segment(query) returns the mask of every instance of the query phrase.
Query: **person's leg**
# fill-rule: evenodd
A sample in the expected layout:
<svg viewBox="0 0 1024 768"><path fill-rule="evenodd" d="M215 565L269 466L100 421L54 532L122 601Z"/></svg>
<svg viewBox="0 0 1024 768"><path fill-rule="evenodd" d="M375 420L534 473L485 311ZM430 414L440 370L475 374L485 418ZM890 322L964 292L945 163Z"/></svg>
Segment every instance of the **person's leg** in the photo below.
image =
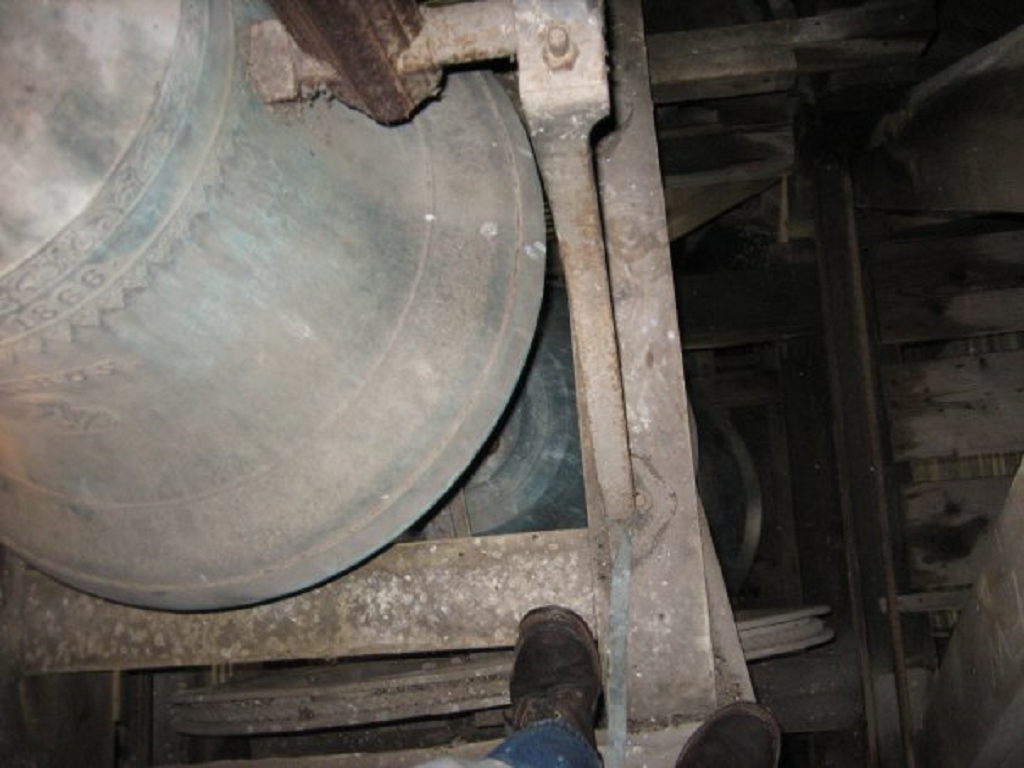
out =
<svg viewBox="0 0 1024 768"><path fill-rule="evenodd" d="M497 765L515 768L601 768L602 762L596 748L594 729L597 706L601 695L601 669L596 643L585 621L569 609L556 606L549 606L529 611L520 623L510 685L513 733L488 755L484 761L474 762L445 759L426 764L419 768L493 768Z"/></svg>
<svg viewBox="0 0 1024 768"><path fill-rule="evenodd" d="M781 742L779 727L771 714L758 705L746 702L738 702L722 708L713 713L690 738L678 758L675 768L720 768L724 766L743 766L747 768L775 768L778 761Z"/></svg>
<svg viewBox="0 0 1024 768"><path fill-rule="evenodd" d="M566 608L549 606L531 611L521 620L510 686L513 710L512 723L515 732L489 755L516 768L544 768L548 766L564 766L568 768L599 768L601 761L596 749L594 731L596 712L601 693L601 668L595 640L584 620Z"/></svg>
<svg viewBox="0 0 1024 768"><path fill-rule="evenodd" d="M513 768L552 768L556 766L567 768L600 768L602 762L595 748L570 727L560 722L552 720L539 723L512 734L496 749L487 756Z"/></svg>

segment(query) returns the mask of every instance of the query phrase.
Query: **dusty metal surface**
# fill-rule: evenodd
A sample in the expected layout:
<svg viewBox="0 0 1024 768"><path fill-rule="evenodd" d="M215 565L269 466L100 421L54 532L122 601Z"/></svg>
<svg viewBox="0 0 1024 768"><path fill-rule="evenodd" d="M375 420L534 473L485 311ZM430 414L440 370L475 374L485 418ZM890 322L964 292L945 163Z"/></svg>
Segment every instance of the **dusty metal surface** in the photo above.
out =
<svg viewBox="0 0 1024 768"><path fill-rule="evenodd" d="M922 746L930 766L972 766L976 768L1005 768L1024 764L1024 590L1024 471L1018 470L1005 507L992 533L980 575L963 609L935 681L926 715Z"/></svg>
<svg viewBox="0 0 1024 768"><path fill-rule="evenodd" d="M597 170L605 229L616 328L622 372L631 457L637 495L631 602L630 666L631 718L639 720L685 714L700 719L716 705L714 657L710 635L708 600L680 340L657 151L640 1L618 0L609 4L614 126L597 148Z"/></svg>
<svg viewBox="0 0 1024 768"><path fill-rule="evenodd" d="M440 87L441 73L439 68L401 73L395 63L424 26L416 0L379 0L370 4L359 0L270 0L271 5L293 38L303 50L332 67L335 76L328 85L333 93L345 103L384 123L394 123L408 119L424 100L435 94Z"/></svg>
<svg viewBox="0 0 1024 768"><path fill-rule="evenodd" d="M511 651L452 657L343 662L337 665L272 672L263 676L214 687L184 691L173 699L172 723L182 733L223 735L265 733L286 733L435 716L508 705Z"/></svg>
<svg viewBox="0 0 1024 768"><path fill-rule="evenodd" d="M139 609L109 602L66 588L35 570L25 574L22 588L20 658L25 672L148 668L257 661L426 652L513 646L519 618L532 607L550 603L566 604L594 623L594 582L587 531L565 531L397 545L361 567L328 584L296 596L247 609L215 613L185 614Z"/></svg>
<svg viewBox="0 0 1024 768"><path fill-rule="evenodd" d="M468 465L499 419L527 354L542 293L544 258L541 190L524 130L508 98L488 73L450 75L444 100L427 105L410 124L388 128L330 100L267 108L245 75L250 29L268 10L249 2L124 2L46 8L30 1L2 5L2 70L19 74L0 81L5 120L0 132L0 260L0 539L64 582L125 602L179 609L219 608L270 599L321 582L385 546L431 507ZM40 98L21 101L33 87Z"/></svg>

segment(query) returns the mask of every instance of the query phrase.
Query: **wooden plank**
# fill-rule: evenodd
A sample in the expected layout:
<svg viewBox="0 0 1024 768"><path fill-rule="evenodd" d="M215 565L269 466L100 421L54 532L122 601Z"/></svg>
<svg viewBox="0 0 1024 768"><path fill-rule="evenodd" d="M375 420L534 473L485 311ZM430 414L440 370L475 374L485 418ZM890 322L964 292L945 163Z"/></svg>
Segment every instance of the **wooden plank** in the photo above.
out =
<svg viewBox="0 0 1024 768"><path fill-rule="evenodd" d="M884 343L901 343L971 337L1024 330L1024 232L1012 231L966 237L932 238L888 242L870 249L871 271L879 318L879 330Z"/></svg>
<svg viewBox="0 0 1024 768"><path fill-rule="evenodd" d="M733 162L716 168L666 176L664 182L667 189L675 188L702 189L707 185L722 184L737 184L756 181L768 182L775 181L791 172L793 168L793 156L781 153L763 158Z"/></svg>
<svg viewBox="0 0 1024 768"><path fill-rule="evenodd" d="M797 47L795 53L797 71L801 74L809 74L829 72L854 71L880 67L897 62L912 61L919 57L925 48L928 39L923 37L912 38L839 40Z"/></svg>
<svg viewBox="0 0 1024 768"><path fill-rule="evenodd" d="M943 587L970 585L975 581L981 565L981 554L1006 500L1012 477L996 477L972 480L926 483L907 486L902 491L906 526L911 585L914 589L925 591Z"/></svg>
<svg viewBox="0 0 1024 768"><path fill-rule="evenodd" d="M572 608L593 624L594 616L591 547L586 529L397 545L349 573L321 587L288 598L250 608L212 613L172 613L129 607L77 592L31 569L24 576L21 653L24 669L33 672L149 668L435 651L513 646L519 619L529 608L555 602Z"/></svg>
<svg viewBox="0 0 1024 768"><path fill-rule="evenodd" d="M931 458L1019 452L1024 449L1024 352L1009 352L886 366L883 377L890 422L894 457L901 461Z"/></svg>
<svg viewBox="0 0 1024 768"><path fill-rule="evenodd" d="M719 133L725 131L742 132L786 127L791 125L795 110L789 95L776 93L756 95L696 104L679 104L660 107L656 115L658 140L667 140Z"/></svg>
<svg viewBox="0 0 1024 768"><path fill-rule="evenodd" d="M756 47L709 51L698 55L681 53L674 48L678 43L673 43L656 54L651 50L652 92L657 103L670 103L763 94L789 90L795 85L796 71L796 60L792 50L784 47Z"/></svg>
<svg viewBox="0 0 1024 768"><path fill-rule="evenodd" d="M663 138L659 144L662 171L666 180L666 186L694 186L731 181L757 180L775 177L788 172L792 167L795 155L792 128L786 127L768 130L727 131L683 138Z"/></svg>
<svg viewBox="0 0 1024 768"><path fill-rule="evenodd" d="M992 531L979 576L960 616L933 686L921 741L929 765L970 766L974 768L992 768L1024 765L1024 741L1021 737L1021 724L1024 720L1024 516L1024 471L1018 470L1002 513Z"/></svg>
<svg viewBox="0 0 1024 768"><path fill-rule="evenodd" d="M688 350L715 348L783 340L819 333L821 328L821 306L818 300L818 277L816 264L795 264L759 270L739 270L679 276L676 287L681 317L684 348Z"/></svg>
<svg viewBox="0 0 1024 768"><path fill-rule="evenodd" d="M934 28L934 14L930 4L921 2L871 3L863 8L845 9L818 16L692 31L651 35L648 45L652 88L656 102L666 102L718 98L786 90L792 87L798 73L860 67L873 62L916 56L921 42L907 44L906 40L892 40L887 43L874 40L851 42L859 38L897 37L929 32ZM796 52L805 50L802 61Z"/></svg>
<svg viewBox="0 0 1024 768"><path fill-rule="evenodd" d="M775 182L773 178L753 181L728 182L692 187L666 187L665 192L665 200L669 239L673 240L683 237L738 205L763 192Z"/></svg>
<svg viewBox="0 0 1024 768"><path fill-rule="evenodd" d="M606 239L638 515L632 531L628 689L630 718L639 720L677 715L702 717L716 705L715 668L719 662L712 647L708 598L682 356L661 182L640 0L617 0L609 4L612 102L631 109L617 111L618 125L596 148L596 166Z"/></svg>
<svg viewBox="0 0 1024 768"><path fill-rule="evenodd" d="M397 60L424 26L416 0L390 0L380 7L355 0L270 0L275 12L293 37L306 52L331 65L337 77L329 85L332 93L345 103L384 123L406 121L423 100L435 94L441 77L440 70L405 73L399 71Z"/></svg>
<svg viewBox="0 0 1024 768"><path fill-rule="evenodd" d="M762 46L798 47L860 38L905 36L934 30L935 24L933 4L922 0L899 0L895 2L871 2L859 7L838 10L815 16L669 33L652 34L648 41L652 78L659 70L654 59L671 54L674 48L679 55L700 55L717 51Z"/></svg>

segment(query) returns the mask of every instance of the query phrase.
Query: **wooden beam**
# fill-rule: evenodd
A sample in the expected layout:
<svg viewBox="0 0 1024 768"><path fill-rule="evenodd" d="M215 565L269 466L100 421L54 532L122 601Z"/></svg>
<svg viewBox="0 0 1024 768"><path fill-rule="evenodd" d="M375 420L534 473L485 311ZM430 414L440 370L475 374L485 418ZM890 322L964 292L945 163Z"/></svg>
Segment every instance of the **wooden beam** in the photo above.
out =
<svg viewBox="0 0 1024 768"><path fill-rule="evenodd" d="M737 182L778 178L792 170L795 154L792 127L787 127L766 130L756 129L741 131L724 130L718 133L684 137L662 138L658 146L666 187L699 186L723 182Z"/></svg>
<svg viewBox="0 0 1024 768"><path fill-rule="evenodd" d="M355 570L323 586L292 597L246 609L209 613L175 613L141 609L110 602L67 588L35 570L25 570L22 592L21 667L28 672L131 669L405 653L512 646L520 617L532 607L552 603L570 606L592 623L594 618L591 548L586 529L396 545Z"/></svg>
<svg viewBox="0 0 1024 768"><path fill-rule="evenodd" d="M674 240L687 235L721 215L768 189L775 182L774 178L750 181L725 182L700 186L666 187L665 200L669 239Z"/></svg>
<svg viewBox="0 0 1024 768"><path fill-rule="evenodd" d="M798 74L853 68L916 56L920 51L924 38L935 26L933 4L918 1L904 2L870 3L862 8L845 9L813 17L780 20L712 29L652 35L649 41L651 80L655 99L661 103L726 97L791 89ZM876 38L891 38L880 42Z"/></svg>
<svg viewBox="0 0 1024 768"><path fill-rule="evenodd" d="M273 9L293 38L305 52L330 65L337 77L330 81L330 89L341 101L384 123L405 121L423 100L436 93L441 77L439 69L404 74L398 70L397 60L424 25L416 0L390 0L386 3L367 4L358 0L270 0Z"/></svg>
<svg viewBox="0 0 1024 768"><path fill-rule="evenodd" d="M887 366L883 376L892 434L894 458L904 460L1019 452L1024 450L1024 350Z"/></svg>
<svg viewBox="0 0 1024 768"><path fill-rule="evenodd" d="M629 714L632 719L664 718L676 715L703 716L716 706L715 669L720 662L712 648L708 595L683 367L656 139L641 0L619 0L609 3L612 101L630 108L617 111L618 125L597 147L595 160L603 215L638 512L632 536L629 649Z"/></svg>

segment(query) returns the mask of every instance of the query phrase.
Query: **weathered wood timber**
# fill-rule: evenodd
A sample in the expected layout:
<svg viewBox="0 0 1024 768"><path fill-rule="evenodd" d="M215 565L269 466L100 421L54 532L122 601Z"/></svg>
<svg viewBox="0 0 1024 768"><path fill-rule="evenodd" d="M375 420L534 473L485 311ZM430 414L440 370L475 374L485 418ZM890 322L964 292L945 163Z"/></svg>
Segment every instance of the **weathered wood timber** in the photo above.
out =
<svg viewBox="0 0 1024 768"><path fill-rule="evenodd" d="M615 52L611 83L619 129L598 145L595 165L599 183L637 501L638 521L633 535L629 651L630 717L637 720L679 715L704 715L716 706L715 659L710 635L709 608L681 350L662 187L660 176L640 0L620 0L610 4L610 48Z"/></svg>
<svg viewBox="0 0 1024 768"><path fill-rule="evenodd" d="M210 613L174 613L141 609L105 601L65 587L31 568L24 573L22 586L20 655L25 672L137 669L292 659L296 660L512 646L519 619L530 607L552 603L568 605L592 622L594 618L591 546L585 529L396 545L343 577L302 594L247 609Z"/></svg>
<svg viewBox="0 0 1024 768"><path fill-rule="evenodd" d="M891 427L894 458L902 460L1018 452L1024 450L1024 433L1019 426L1024 420L1024 352L1008 352L943 359L889 366L884 369L883 378Z"/></svg>
<svg viewBox="0 0 1024 768"><path fill-rule="evenodd" d="M665 199L669 240L675 240L688 234L722 214L746 201L770 187L774 180L770 178L753 181L728 182L698 186L670 187L665 189Z"/></svg>
<svg viewBox="0 0 1024 768"><path fill-rule="evenodd" d="M1024 232L1010 231L974 236L889 241L870 249L871 271L879 318L879 331L885 344L960 338L1024 330Z"/></svg>
<svg viewBox="0 0 1024 768"><path fill-rule="evenodd" d="M931 3L912 2L872 3L862 8L840 10L818 16L692 31L652 35L649 42L651 77L654 99L659 102L698 100L788 90L793 86L798 74L859 68L890 62L895 58L907 60L918 56L935 22Z"/></svg>
<svg viewBox="0 0 1024 768"><path fill-rule="evenodd" d="M939 588L973 584L979 573L981 554L1006 500L1012 477L996 477L969 480L928 483L905 486L902 491L907 535L908 556L912 589L924 591Z"/></svg>
<svg viewBox="0 0 1024 768"><path fill-rule="evenodd" d="M769 130L726 131L698 136L678 137L661 140L659 150L666 187L701 186L726 182L742 182L774 179L791 172L795 154L792 128L787 127Z"/></svg>
<svg viewBox="0 0 1024 768"><path fill-rule="evenodd" d="M1024 598L1020 587L1024 577L1024 472L1018 470L1004 509L992 531L991 540L984 555L982 569L960 618L933 685L933 694L925 718L925 729L921 742L930 765L967 766L991 768L1024 764L1024 742L1021 738L1021 724L1024 719Z"/></svg>

